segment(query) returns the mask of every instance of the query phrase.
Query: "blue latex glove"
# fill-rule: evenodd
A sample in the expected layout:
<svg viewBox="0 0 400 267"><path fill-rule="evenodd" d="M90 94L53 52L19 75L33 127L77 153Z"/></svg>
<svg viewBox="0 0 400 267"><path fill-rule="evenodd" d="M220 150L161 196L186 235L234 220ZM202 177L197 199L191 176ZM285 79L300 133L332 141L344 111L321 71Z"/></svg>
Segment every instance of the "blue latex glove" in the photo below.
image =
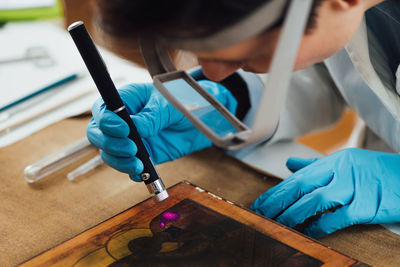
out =
<svg viewBox="0 0 400 267"><path fill-rule="evenodd" d="M308 159L290 158L287 163L288 168L296 173L262 195L252 204L251 209L267 217L276 219L276 221L290 227L293 227L304 222L308 218L326 211L332 208L337 208L336 211L324 213L305 228L305 234L317 238L355 224L371 224L400 222L400 155L352 148L343 150L321 159Z"/></svg>
<svg viewBox="0 0 400 267"><path fill-rule="evenodd" d="M211 146L211 142L202 134L177 110L160 94L152 84L133 84L120 89L119 92L124 103L131 117L154 163L157 164L176 159L192 152ZM129 133L129 126L118 115L106 109L102 99L98 99L94 104L92 110L93 117L88 126L87 131L87 136L90 142L101 150L102 159L110 166L124 173L128 173L133 180L137 181L141 181L139 174L143 172L143 164L139 159L135 157L137 150L136 144L127 137ZM208 91L232 112L236 110L237 102L229 91L222 85L209 81L199 81L200 85Z"/></svg>

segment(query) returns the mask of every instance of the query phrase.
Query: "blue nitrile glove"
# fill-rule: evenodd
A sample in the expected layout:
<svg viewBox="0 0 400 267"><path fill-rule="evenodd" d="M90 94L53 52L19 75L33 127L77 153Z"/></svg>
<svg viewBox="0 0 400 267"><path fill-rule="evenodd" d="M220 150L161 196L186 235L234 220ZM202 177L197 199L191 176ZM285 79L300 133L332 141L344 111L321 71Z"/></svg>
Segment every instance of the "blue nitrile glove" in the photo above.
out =
<svg viewBox="0 0 400 267"><path fill-rule="evenodd" d="M334 212L329 211L323 214L305 228L305 234L317 238L355 224L372 224L400 222L400 155L352 148L343 150L321 159L311 159L307 160L296 158L290 158L287 163L288 168L295 172L294 174L256 199L252 205L251 209L267 217L276 219L279 223L292 227L304 222L308 218L326 211L332 208L337 208Z"/></svg>
<svg viewBox="0 0 400 267"><path fill-rule="evenodd" d="M211 146L211 142L202 134L177 110L162 96L152 84L133 84L120 89L119 92L124 103L131 117L154 163L157 164L176 159L192 152ZM93 117L88 126L87 131L87 136L90 142L101 150L101 155L105 163L121 172L128 173L133 180L138 181L142 181L139 175L143 170L143 165L141 161L135 157L137 150L136 144L127 137L129 133L129 127L118 115L106 109L102 99L98 99L94 104L92 110ZM232 112L236 110L237 102L229 91L222 85L209 81L199 81L200 85L207 90Z"/></svg>

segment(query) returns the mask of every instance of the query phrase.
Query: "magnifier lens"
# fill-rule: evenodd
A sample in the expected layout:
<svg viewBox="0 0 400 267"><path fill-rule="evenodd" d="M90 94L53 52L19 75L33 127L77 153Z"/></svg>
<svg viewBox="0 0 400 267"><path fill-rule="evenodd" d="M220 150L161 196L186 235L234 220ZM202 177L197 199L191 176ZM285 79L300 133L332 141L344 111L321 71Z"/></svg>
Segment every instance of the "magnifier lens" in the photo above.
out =
<svg viewBox="0 0 400 267"><path fill-rule="evenodd" d="M179 78L179 79L172 80L163 82L164 87L181 103L185 106L186 109L190 111L192 115L193 115L206 125L212 131L221 138L229 137L229 136L238 132L238 130L212 105L202 96L190 85L183 79Z"/></svg>

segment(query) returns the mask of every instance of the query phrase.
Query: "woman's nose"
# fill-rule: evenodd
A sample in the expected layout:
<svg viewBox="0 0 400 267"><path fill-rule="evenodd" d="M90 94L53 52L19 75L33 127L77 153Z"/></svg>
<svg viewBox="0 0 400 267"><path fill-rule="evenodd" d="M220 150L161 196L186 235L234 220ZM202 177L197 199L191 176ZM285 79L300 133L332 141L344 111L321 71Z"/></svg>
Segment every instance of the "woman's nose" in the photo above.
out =
<svg viewBox="0 0 400 267"><path fill-rule="evenodd" d="M233 73L241 67L241 63L220 62L208 60L200 60L199 58L199 62L202 67L202 70L205 76L209 79L216 82L220 81L224 79Z"/></svg>

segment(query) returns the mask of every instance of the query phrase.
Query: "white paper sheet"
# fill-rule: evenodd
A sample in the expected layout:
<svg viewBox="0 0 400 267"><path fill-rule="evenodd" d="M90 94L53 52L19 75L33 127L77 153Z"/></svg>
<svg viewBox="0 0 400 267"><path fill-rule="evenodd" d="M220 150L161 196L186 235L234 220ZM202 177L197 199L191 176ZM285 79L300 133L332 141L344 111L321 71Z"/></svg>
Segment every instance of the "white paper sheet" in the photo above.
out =
<svg viewBox="0 0 400 267"><path fill-rule="evenodd" d="M94 101L99 95L72 40L66 31L53 24L45 22L23 22L7 24L0 31L0 43L2 48L0 52L0 60L21 56L28 47L44 47L56 64L50 68L38 68L31 62L22 62L6 64L0 64L0 106L13 101L22 96L26 95L73 73L79 73L79 78L56 89L50 91L12 108L0 114L0 130L12 126L31 117L29 122L17 127L11 128L9 132L0 134L0 147L11 144L55 122L70 116L77 115L90 109ZM120 58L100 48L101 53L113 79L117 87L134 82L151 82L150 76L146 70ZM14 114L10 117L6 115ZM44 115L36 116L44 113Z"/></svg>
<svg viewBox="0 0 400 267"><path fill-rule="evenodd" d="M252 150L245 154L236 153L232 155L239 160L258 171L270 176L273 176L284 180L292 174L286 167L286 162L289 157L318 158L323 157L321 153L294 141L284 140L271 144L267 143L254 147Z"/></svg>
<svg viewBox="0 0 400 267"><path fill-rule="evenodd" d="M4 10L23 9L37 8L44 7L49 7L55 5L57 0L0 0L0 10Z"/></svg>

